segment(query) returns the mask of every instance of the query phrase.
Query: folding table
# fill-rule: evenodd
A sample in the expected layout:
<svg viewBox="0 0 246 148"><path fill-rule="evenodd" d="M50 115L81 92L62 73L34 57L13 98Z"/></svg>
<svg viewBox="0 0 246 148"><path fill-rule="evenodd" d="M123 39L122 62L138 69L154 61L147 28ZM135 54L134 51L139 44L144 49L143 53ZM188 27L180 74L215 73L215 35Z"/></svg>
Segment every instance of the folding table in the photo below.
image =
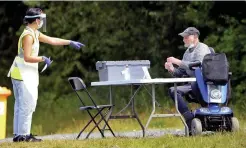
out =
<svg viewBox="0 0 246 148"><path fill-rule="evenodd" d="M128 85L132 86L136 85L139 86L132 94L130 101L125 108L130 105L132 105L132 107L133 115L115 115L117 116L112 115L112 112L113 108L111 108L110 112L109 112L107 120L111 119L128 118L136 118L143 132L143 137L145 136L145 132L147 129L149 124L153 117L165 118L166 117L180 117L181 120L185 127L185 136L189 136L188 126L187 125L184 118L182 116L178 110L177 93L177 83L189 82L193 82L197 80L194 78L156 78L154 79L141 79L127 80L113 81L109 81L91 82L91 86L109 86L109 96L110 104L114 103L113 102L112 90L112 86L119 86ZM155 85L160 84L164 84L167 83L174 83L175 99L175 106L177 113L171 114L159 114L155 113L156 102L155 93ZM135 97L141 88L144 87L145 89L145 85L151 85L151 93L150 93L152 100L152 111L144 128L143 124L139 118L134 106Z"/></svg>

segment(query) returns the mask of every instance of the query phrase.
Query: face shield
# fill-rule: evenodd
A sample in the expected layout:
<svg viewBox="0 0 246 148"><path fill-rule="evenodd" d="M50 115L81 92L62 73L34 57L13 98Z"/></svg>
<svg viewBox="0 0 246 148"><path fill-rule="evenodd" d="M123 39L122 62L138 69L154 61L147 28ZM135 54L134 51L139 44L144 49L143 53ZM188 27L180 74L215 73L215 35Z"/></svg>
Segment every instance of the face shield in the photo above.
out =
<svg viewBox="0 0 246 148"><path fill-rule="evenodd" d="M42 28L44 33L45 31L46 33L46 21L47 23L46 18L46 14L43 13L39 15L30 16L26 16L24 17L28 19L29 18L40 18L40 24L38 25L38 29Z"/></svg>

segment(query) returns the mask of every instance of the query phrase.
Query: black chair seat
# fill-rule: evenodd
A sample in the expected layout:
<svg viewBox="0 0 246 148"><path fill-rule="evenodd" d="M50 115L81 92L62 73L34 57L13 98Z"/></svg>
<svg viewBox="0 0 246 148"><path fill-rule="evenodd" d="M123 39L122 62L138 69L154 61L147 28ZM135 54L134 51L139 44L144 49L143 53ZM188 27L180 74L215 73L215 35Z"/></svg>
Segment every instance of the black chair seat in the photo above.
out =
<svg viewBox="0 0 246 148"><path fill-rule="evenodd" d="M87 110L94 109L98 108L99 109L112 107L114 105L97 105L99 106L94 107L96 106L87 106L83 107L85 106L78 108L81 110Z"/></svg>

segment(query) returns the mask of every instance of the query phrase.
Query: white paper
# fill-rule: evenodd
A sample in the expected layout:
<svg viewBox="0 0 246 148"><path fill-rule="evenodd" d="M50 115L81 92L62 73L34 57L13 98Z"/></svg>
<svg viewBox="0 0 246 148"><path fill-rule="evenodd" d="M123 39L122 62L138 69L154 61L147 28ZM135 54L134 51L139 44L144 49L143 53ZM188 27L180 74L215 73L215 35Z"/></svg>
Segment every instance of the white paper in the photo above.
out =
<svg viewBox="0 0 246 148"><path fill-rule="evenodd" d="M47 69L47 64L45 64L45 65L40 73L41 73ZM50 64L54 61L52 60Z"/></svg>
<svg viewBox="0 0 246 148"><path fill-rule="evenodd" d="M46 63L41 72L41 73L45 70L47 69L47 65Z"/></svg>
<svg viewBox="0 0 246 148"><path fill-rule="evenodd" d="M142 69L144 73L144 78L142 79L151 79L151 77L147 68L148 67L142 67Z"/></svg>

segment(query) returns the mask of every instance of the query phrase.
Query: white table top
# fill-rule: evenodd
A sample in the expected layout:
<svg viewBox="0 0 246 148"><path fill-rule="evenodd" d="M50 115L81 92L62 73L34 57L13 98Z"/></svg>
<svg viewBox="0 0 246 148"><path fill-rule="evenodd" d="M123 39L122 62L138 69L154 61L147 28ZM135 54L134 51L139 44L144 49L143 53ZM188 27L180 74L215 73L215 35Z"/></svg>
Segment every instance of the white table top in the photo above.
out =
<svg viewBox="0 0 246 148"><path fill-rule="evenodd" d="M196 80L196 78L156 78L154 79L142 79L128 80L112 81L107 81L95 82L91 82L91 86L98 86L115 85L123 85L140 84L154 84L169 83L173 83L190 82L195 82Z"/></svg>

